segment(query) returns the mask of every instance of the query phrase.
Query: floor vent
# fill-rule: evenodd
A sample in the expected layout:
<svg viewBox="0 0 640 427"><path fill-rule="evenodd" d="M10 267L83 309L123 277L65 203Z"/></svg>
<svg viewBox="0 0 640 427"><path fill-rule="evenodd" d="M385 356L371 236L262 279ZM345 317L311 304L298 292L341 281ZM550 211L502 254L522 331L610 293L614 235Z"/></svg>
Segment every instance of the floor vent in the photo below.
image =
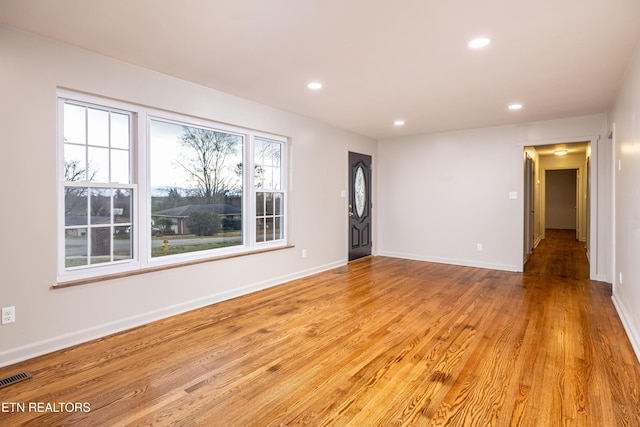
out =
<svg viewBox="0 0 640 427"><path fill-rule="evenodd" d="M347 269L343 269L345 270L340 270L335 273L336 274L345 274L349 272L349 270Z"/></svg>
<svg viewBox="0 0 640 427"><path fill-rule="evenodd" d="M19 382L27 379L32 378L32 376L29 372L25 371L24 372L4 378L0 379L0 388L6 387Z"/></svg>

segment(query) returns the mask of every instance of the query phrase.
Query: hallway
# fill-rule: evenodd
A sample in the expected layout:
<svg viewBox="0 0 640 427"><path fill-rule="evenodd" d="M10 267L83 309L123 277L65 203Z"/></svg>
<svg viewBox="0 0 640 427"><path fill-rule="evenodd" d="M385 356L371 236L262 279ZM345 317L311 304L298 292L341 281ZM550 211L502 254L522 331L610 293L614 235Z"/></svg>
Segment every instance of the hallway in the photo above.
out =
<svg viewBox="0 0 640 427"><path fill-rule="evenodd" d="M545 237L538 245L529 257L529 259L524 268L525 278L530 276L535 277L546 276L550 279L568 279L575 280L581 283L589 283L589 263L586 254L585 243L576 240L576 234L575 230L567 230L547 229L545 233Z"/></svg>

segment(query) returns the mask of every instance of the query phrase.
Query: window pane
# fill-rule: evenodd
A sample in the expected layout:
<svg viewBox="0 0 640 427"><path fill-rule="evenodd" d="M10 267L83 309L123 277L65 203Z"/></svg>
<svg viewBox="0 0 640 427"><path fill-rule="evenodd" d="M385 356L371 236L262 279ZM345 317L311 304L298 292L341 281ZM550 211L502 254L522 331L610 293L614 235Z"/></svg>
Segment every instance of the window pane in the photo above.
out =
<svg viewBox="0 0 640 427"><path fill-rule="evenodd" d="M273 148L274 144L271 142L267 141L263 141L263 155L264 157L263 164L266 165L270 166L274 164L273 161Z"/></svg>
<svg viewBox="0 0 640 427"><path fill-rule="evenodd" d="M273 240L273 236L274 230L273 232L274 224L274 219L271 217L267 217L269 218L265 218L265 241L269 241Z"/></svg>
<svg viewBox="0 0 640 427"><path fill-rule="evenodd" d="M263 188L266 189L273 189L273 167L264 165L266 166L263 166L264 170L263 181Z"/></svg>
<svg viewBox="0 0 640 427"><path fill-rule="evenodd" d="M278 240L283 238L282 219L281 217L275 217L274 220L274 239Z"/></svg>
<svg viewBox="0 0 640 427"><path fill-rule="evenodd" d="M265 241L265 222L263 218L258 218L256 221L256 240L257 242L261 242Z"/></svg>
<svg viewBox="0 0 640 427"><path fill-rule="evenodd" d="M88 108L88 145L107 147L109 146L109 113L106 111Z"/></svg>
<svg viewBox="0 0 640 427"><path fill-rule="evenodd" d="M88 150L89 155L88 166L88 176L90 181L105 183L109 182L109 150L105 148L99 148L89 147Z"/></svg>
<svg viewBox="0 0 640 427"><path fill-rule="evenodd" d="M273 155L272 157L273 165L278 167L279 168L281 164L282 144L280 143L274 143L276 142L272 143L273 148L272 151Z"/></svg>
<svg viewBox="0 0 640 427"><path fill-rule="evenodd" d="M254 160L255 164L254 177L254 185L256 189L260 189L264 188L264 153L263 142L259 139L254 139Z"/></svg>
<svg viewBox="0 0 640 427"><path fill-rule="evenodd" d="M111 245L111 227L95 227L90 229L91 241L91 264L110 261Z"/></svg>
<svg viewBox="0 0 640 427"><path fill-rule="evenodd" d="M273 168L272 183L272 189L277 190L281 189L281 170L278 166Z"/></svg>
<svg viewBox="0 0 640 427"><path fill-rule="evenodd" d="M265 193L265 215L270 216L272 216L274 212L273 205L273 193Z"/></svg>
<svg viewBox="0 0 640 427"><path fill-rule="evenodd" d="M264 143L266 143L266 141L263 142L261 139L256 138L254 141L254 147L255 163L258 164L263 164L264 162Z"/></svg>
<svg viewBox="0 0 640 427"><path fill-rule="evenodd" d="M130 227L126 226L119 226L114 228L114 261L130 259L132 258L132 242L130 230Z"/></svg>
<svg viewBox="0 0 640 427"><path fill-rule="evenodd" d="M130 146L130 131L129 116L124 114L112 113L111 116L111 148L129 150Z"/></svg>
<svg viewBox="0 0 640 427"><path fill-rule="evenodd" d="M90 208L91 215L90 220L90 224L111 224L111 204L110 189L91 189Z"/></svg>
<svg viewBox="0 0 640 427"><path fill-rule="evenodd" d="M254 181L256 189L281 189L281 176L282 172L280 167L282 151L282 143L274 141L270 141L256 138L255 143L254 157L255 165Z"/></svg>
<svg viewBox="0 0 640 427"><path fill-rule="evenodd" d="M254 182L255 188L259 190L264 188L264 166L256 164L255 166L254 175Z"/></svg>
<svg viewBox="0 0 640 427"><path fill-rule="evenodd" d="M69 268L88 265L88 228L78 228L76 229L68 229L65 233L65 267Z"/></svg>
<svg viewBox="0 0 640 427"><path fill-rule="evenodd" d="M114 191L113 206L114 206L113 210L114 222L117 223L131 223L132 219L132 190L128 189L117 189Z"/></svg>
<svg viewBox="0 0 640 427"><path fill-rule="evenodd" d="M157 120L150 120L150 168L152 216L151 225L152 257L242 245L242 157L244 140L242 136L216 130L178 124Z"/></svg>
<svg viewBox="0 0 640 427"><path fill-rule="evenodd" d="M130 183L129 170L129 152L122 150L111 150L111 178L110 182L119 183Z"/></svg>
<svg viewBox="0 0 640 427"><path fill-rule="evenodd" d="M88 188L65 187L65 226L69 226L88 225L88 218L87 214L88 210Z"/></svg>
<svg viewBox="0 0 640 427"><path fill-rule="evenodd" d="M259 216L264 216L265 214L264 197L265 193L261 192L257 192L256 195L256 215Z"/></svg>
<svg viewBox="0 0 640 427"><path fill-rule="evenodd" d="M281 215L283 211L282 206L283 208L283 200L282 193L273 193L274 201L274 214L277 215Z"/></svg>
<svg viewBox="0 0 640 427"><path fill-rule="evenodd" d="M64 104L64 142L67 143L81 144L82 145L86 144L86 119L85 115L86 109L83 107L70 104Z"/></svg>
<svg viewBox="0 0 640 427"><path fill-rule="evenodd" d="M65 144L64 147L64 180L68 182L81 181L86 180L86 147L84 146Z"/></svg>

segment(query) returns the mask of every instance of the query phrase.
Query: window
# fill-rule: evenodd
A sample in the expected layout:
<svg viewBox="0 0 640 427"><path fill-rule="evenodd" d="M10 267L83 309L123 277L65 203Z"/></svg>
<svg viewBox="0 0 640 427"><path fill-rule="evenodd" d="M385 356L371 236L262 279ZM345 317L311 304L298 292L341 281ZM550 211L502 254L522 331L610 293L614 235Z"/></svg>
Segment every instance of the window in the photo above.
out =
<svg viewBox="0 0 640 427"><path fill-rule="evenodd" d="M133 259L132 241L129 231L132 225L132 204L136 189L130 179L131 126L132 118L130 113L68 101L62 101L63 119L63 164L64 258L65 270L102 264L111 264Z"/></svg>
<svg viewBox="0 0 640 427"><path fill-rule="evenodd" d="M60 281L90 277L229 254L285 245L286 139L213 122L100 99L62 92L59 96L60 192Z"/></svg>
<svg viewBox="0 0 640 427"><path fill-rule="evenodd" d="M151 256L156 257L227 247L243 245L242 224L242 192L243 186L242 173L244 136L224 131L169 122L155 119L150 121L150 151L151 219L153 224Z"/></svg>
<svg viewBox="0 0 640 427"><path fill-rule="evenodd" d="M282 142L256 137L254 147L255 171L254 175L256 206L256 242L264 242L278 240L283 238L284 193L282 189L282 172L281 161L283 148Z"/></svg>

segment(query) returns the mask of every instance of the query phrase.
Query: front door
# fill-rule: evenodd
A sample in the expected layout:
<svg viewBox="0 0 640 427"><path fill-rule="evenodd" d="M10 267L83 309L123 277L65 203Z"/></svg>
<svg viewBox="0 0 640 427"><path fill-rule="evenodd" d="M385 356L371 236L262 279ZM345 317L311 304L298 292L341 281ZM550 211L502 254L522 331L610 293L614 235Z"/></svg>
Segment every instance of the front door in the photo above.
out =
<svg viewBox="0 0 640 427"><path fill-rule="evenodd" d="M349 261L366 256L371 255L372 251L372 243L371 238L372 234L371 219L371 156L357 153L349 152L349 203L348 207L349 223Z"/></svg>

